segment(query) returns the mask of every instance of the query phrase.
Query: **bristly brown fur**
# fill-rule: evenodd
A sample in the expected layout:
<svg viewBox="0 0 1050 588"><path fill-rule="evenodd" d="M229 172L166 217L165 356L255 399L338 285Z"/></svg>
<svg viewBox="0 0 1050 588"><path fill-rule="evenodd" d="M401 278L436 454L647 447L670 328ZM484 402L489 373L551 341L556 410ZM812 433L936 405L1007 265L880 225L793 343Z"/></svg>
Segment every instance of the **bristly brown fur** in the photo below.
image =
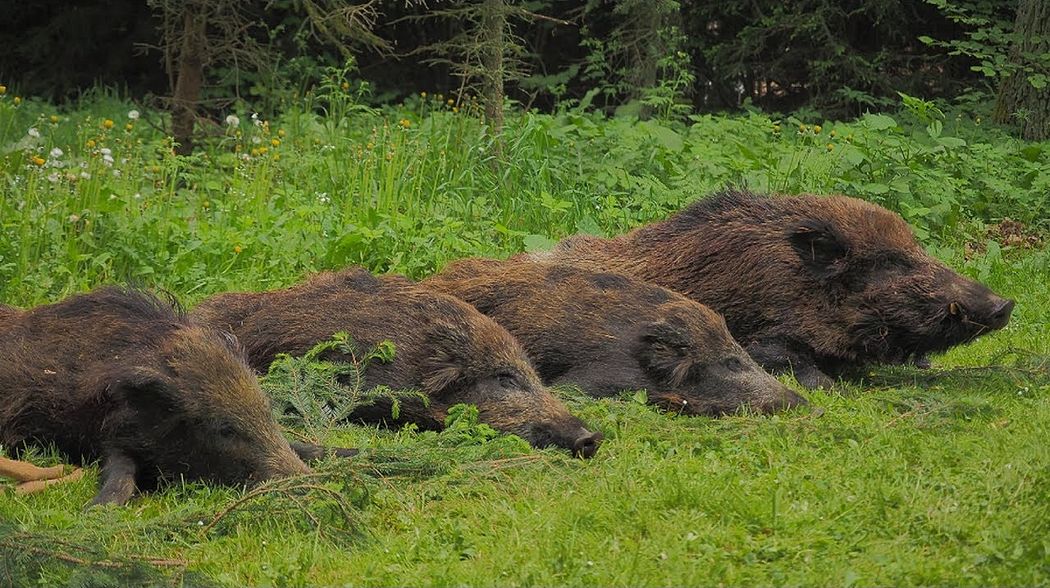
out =
<svg viewBox="0 0 1050 588"><path fill-rule="evenodd" d="M507 328L525 347L546 384L574 384L593 396L612 396L626 390L647 390L649 401L686 414L720 415L734 412L746 405L757 411L770 412L806 402L761 369L731 337L721 316L707 307L664 288L619 274L592 271L565 265L479 259L455 261L438 274L422 282L423 286L460 297Z"/></svg>
<svg viewBox="0 0 1050 588"><path fill-rule="evenodd" d="M908 225L899 216L875 204L842 196L821 197L812 195L771 197L731 189L697 202L669 218L611 239L581 236L566 239L551 252L535 254L530 258L627 273L682 293L723 313L733 335L770 369L802 368L811 384L827 381L821 370L836 374L873 363L897 363L943 350L1005 325L1013 305L983 286L953 272L922 250ZM965 310L949 317L950 309Z"/></svg>
<svg viewBox="0 0 1050 588"><path fill-rule="evenodd" d="M426 428L442 428L447 407L460 402L477 404L483 420L498 429L515 433L539 445L555 444L571 448L578 439L591 434L542 384L516 340L499 325L456 298L428 291L401 276L374 276L360 268L318 274L291 288L269 292L221 294L203 301L191 314L199 320L234 333L245 346L251 366L264 372L278 353L300 354L339 331L346 331L363 351L387 339L395 344L395 359L387 364L371 364L364 372L364 386L420 390L429 397L429 406L404 400L398 422L412 422ZM356 411L351 417L368 422L393 422L388 404L381 403Z"/></svg>
<svg viewBox="0 0 1050 588"><path fill-rule="evenodd" d="M75 461L104 460L104 480L118 471L120 492L100 501L123 502L132 490L153 488L159 477L201 479L240 484L277 475L304 472L305 467L292 452L270 413L268 403L232 338L193 323L172 304L135 289L108 287L28 311L0 308L0 443L16 449L34 442L53 444Z"/></svg>

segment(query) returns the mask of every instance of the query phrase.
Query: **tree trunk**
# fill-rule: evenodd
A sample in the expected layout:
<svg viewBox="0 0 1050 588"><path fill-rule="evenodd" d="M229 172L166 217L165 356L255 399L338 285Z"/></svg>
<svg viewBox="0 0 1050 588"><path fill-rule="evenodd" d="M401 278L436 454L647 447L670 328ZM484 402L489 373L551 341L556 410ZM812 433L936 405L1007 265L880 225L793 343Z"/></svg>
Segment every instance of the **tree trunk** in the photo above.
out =
<svg viewBox="0 0 1050 588"><path fill-rule="evenodd" d="M502 156L502 133L504 121L504 52L506 48L506 8L504 0L485 0L482 10L481 35L481 58L483 69L482 91L485 110L485 117L492 135L494 154L498 161Z"/></svg>
<svg viewBox="0 0 1050 588"><path fill-rule="evenodd" d="M176 145L175 152L180 155L189 155L194 149L193 132L197 113L196 108L200 100L204 77L203 65L206 48L205 44L206 22L204 10L196 10L193 3L187 3L183 17L183 27L178 62L178 71L172 99L172 130Z"/></svg>
<svg viewBox="0 0 1050 588"><path fill-rule="evenodd" d="M1035 67L1035 72L1050 77L1050 72L1036 64L1033 57L1050 51L1050 0L1021 0L1018 8L1014 31L1018 36L1010 51L1011 62L1019 68L1004 78L999 88L993 120L1000 123L1010 122L1017 113L1021 124L1022 137L1027 140L1040 141L1050 139L1050 87L1037 88L1028 80L1029 72L1023 71L1025 67Z"/></svg>

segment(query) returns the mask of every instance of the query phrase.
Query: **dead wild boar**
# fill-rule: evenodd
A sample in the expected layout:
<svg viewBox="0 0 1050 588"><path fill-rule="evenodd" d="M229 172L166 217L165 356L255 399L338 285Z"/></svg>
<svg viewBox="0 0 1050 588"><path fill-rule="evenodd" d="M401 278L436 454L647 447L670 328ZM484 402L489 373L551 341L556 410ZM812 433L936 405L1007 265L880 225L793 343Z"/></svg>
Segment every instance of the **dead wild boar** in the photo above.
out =
<svg viewBox="0 0 1050 588"><path fill-rule="evenodd" d="M707 307L664 288L618 274L594 272L566 265L475 259L455 261L438 274L422 282L423 286L459 297L492 318L520 341L542 378L549 385L574 384L593 397L613 396L625 390L646 390L651 403L682 414L719 416L747 406L765 414L807 402L760 368L732 338L722 317Z"/></svg>
<svg viewBox="0 0 1050 588"><path fill-rule="evenodd" d="M743 191L726 191L696 202L667 219L611 239L583 236L568 238L549 252L526 256L534 260L564 263L630 274L679 292L723 314L731 332L760 364L774 372L793 370L799 382L808 387L830 386L833 376L853 375L869 364L924 363L926 356L1006 326L1015 302L999 296L981 284L956 273L924 251L903 218L875 204L843 196L762 196Z"/></svg>
<svg viewBox="0 0 1050 588"><path fill-rule="evenodd" d="M231 332L244 344L251 366L264 372L278 353L300 355L337 332L346 331L363 351L387 339L397 347L392 363L371 363L363 373L365 387L387 386L392 389L416 389L425 394L430 402L403 400L398 420L391 417L390 403L381 403L355 411L350 417L366 422L413 423L428 429L441 429L448 408L457 403L476 404L482 421L498 430L518 435L538 447L556 445L583 457L592 457L602 436L587 429L541 382L515 338L496 323L459 299L429 291L400 276L376 277L360 267L333 273L320 273L289 289L258 293L223 293L204 300L193 312L194 318Z"/></svg>
<svg viewBox="0 0 1050 588"><path fill-rule="evenodd" d="M128 289L108 287L25 311L0 306L0 443L18 452L28 444L52 444L75 461L102 460L101 487L92 503L123 503L137 490L153 490L161 480L187 479L238 485L309 472L282 436L264 395L231 336L197 325L155 296Z"/></svg>

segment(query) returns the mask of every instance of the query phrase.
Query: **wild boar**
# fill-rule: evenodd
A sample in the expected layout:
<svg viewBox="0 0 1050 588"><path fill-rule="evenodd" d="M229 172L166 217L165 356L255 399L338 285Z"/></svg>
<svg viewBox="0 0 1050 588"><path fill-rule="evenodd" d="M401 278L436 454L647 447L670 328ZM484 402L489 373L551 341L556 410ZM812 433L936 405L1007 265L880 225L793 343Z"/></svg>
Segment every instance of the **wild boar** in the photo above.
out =
<svg viewBox="0 0 1050 588"><path fill-rule="evenodd" d="M386 386L392 389L414 389L423 393L429 402L403 401L399 417L393 420L388 402L356 410L351 417L365 422L394 423L411 422L428 429L441 429L448 408L455 403L476 404L482 421L501 431L516 434L538 447L553 445L568 449L578 456L593 457L602 435L588 430L541 382L517 341L499 325L459 299L425 290L402 276L377 277L358 267L334 273L321 273L289 289L258 293L225 293L206 299L191 313L195 318L233 333L244 344L251 366L264 372L278 353L300 355L337 332L345 331L364 351L387 339L397 348L392 363L371 363L363 373L364 387Z"/></svg>
<svg viewBox="0 0 1050 588"><path fill-rule="evenodd" d="M79 463L102 459L101 488L92 503L125 503L136 490L151 490L162 480L188 479L238 485L309 472L282 436L265 397L232 337L199 325L150 294L128 289L108 287L26 311L0 306L0 443L17 451L32 443L51 444Z"/></svg>
<svg viewBox="0 0 1050 588"><path fill-rule="evenodd" d="M596 272L565 265L474 259L455 261L440 273L421 282L423 286L461 298L495 320L519 340L547 385L576 384L586 393L598 397L612 396L626 390L646 389L648 402L682 414L715 416L734 412L746 405L764 414L806 403L804 399L763 371L731 337L722 317L705 306L659 286L617 274Z"/></svg>
<svg viewBox="0 0 1050 588"><path fill-rule="evenodd" d="M924 357L1006 326L1015 303L952 270L925 252L902 217L877 205L850 197L810 195L771 197L731 189L699 201L668 218L611 239L583 236L566 239L549 252L530 255L530 259L563 263L630 274L681 293L722 313L732 334L762 366L774 371L793 370L799 382L808 387L831 386L834 376L851 375L874 363L924 362Z"/></svg>

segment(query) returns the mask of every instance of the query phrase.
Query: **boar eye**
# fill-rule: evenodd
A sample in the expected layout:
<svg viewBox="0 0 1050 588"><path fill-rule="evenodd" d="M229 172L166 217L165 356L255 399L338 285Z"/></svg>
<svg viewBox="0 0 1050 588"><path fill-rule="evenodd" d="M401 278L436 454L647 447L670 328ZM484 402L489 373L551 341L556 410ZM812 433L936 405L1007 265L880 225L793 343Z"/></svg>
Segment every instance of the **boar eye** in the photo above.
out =
<svg viewBox="0 0 1050 588"><path fill-rule="evenodd" d="M233 425L229 422L225 422L220 426L219 431L219 435L226 439L231 439L237 436L237 431Z"/></svg>
<svg viewBox="0 0 1050 588"><path fill-rule="evenodd" d="M743 371L745 367L743 362L740 358L736 357L730 357L723 362L723 365L728 369L733 372L739 372Z"/></svg>

